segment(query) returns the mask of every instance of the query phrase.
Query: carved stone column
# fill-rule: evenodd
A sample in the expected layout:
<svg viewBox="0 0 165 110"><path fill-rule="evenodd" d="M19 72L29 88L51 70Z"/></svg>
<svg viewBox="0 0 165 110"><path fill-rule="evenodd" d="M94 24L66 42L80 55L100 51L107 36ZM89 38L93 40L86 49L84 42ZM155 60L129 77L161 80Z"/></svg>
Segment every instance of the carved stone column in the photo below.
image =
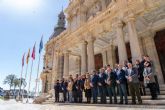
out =
<svg viewBox="0 0 165 110"><path fill-rule="evenodd" d="M48 85L47 90L50 91L52 87L52 73L48 73L47 76L48 81Z"/></svg>
<svg viewBox="0 0 165 110"><path fill-rule="evenodd" d="M118 48L119 60L120 65L121 64L126 60L128 59L127 54L125 42L124 38L123 27L123 23L120 21L118 21L116 25L117 39Z"/></svg>
<svg viewBox="0 0 165 110"><path fill-rule="evenodd" d="M94 52L94 41L95 39L93 37L89 36L88 39L87 43L88 42L87 48L88 46L88 72L93 72L91 71L95 70L95 65Z"/></svg>
<svg viewBox="0 0 165 110"><path fill-rule="evenodd" d="M76 61L76 69L77 67L76 72L77 74L81 75L81 57L79 56L77 56ZM84 73L83 72L83 74L84 74Z"/></svg>
<svg viewBox="0 0 165 110"><path fill-rule="evenodd" d="M80 26L84 24L86 20L86 9L85 9L81 7L79 13L78 14L79 18Z"/></svg>
<svg viewBox="0 0 165 110"><path fill-rule="evenodd" d="M63 70L64 64L63 66L64 62L64 58L63 53L59 53L58 58L58 65L57 72L58 70L57 74L59 75L57 75L59 80L61 80L63 77Z"/></svg>
<svg viewBox="0 0 165 110"><path fill-rule="evenodd" d="M107 9L106 8L106 1L105 0L101 0L102 11L103 10Z"/></svg>
<svg viewBox="0 0 165 110"><path fill-rule="evenodd" d="M45 93L45 88L46 84L45 86L46 80L46 73L41 73L40 77L42 81L42 93Z"/></svg>
<svg viewBox="0 0 165 110"><path fill-rule="evenodd" d="M54 63L55 67L55 70L54 70L56 74L54 79L56 80L54 81L59 80L59 71L60 61L59 57L60 59L59 55L60 57L59 52L55 52L56 56L55 54L55 59L56 59Z"/></svg>
<svg viewBox="0 0 165 110"><path fill-rule="evenodd" d="M131 17L128 17L127 22L128 28L128 32L130 44L131 51L133 64L135 62L136 60L137 59L141 60L142 55L141 50L139 43L138 35L135 24L135 18L133 16L129 16Z"/></svg>
<svg viewBox="0 0 165 110"><path fill-rule="evenodd" d="M147 53L152 61L153 63L153 70L156 75L157 75L159 84L164 84L164 81L162 72L158 56L154 40L154 35L156 34L152 33L147 33L144 37L144 42Z"/></svg>
<svg viewBox="0 0 165 110"><path fill-rule="evenodd" d="M64 54L64 78L68 78L69 74L69 51L66 51Z"/></svg>
<svg viewBox="0 0 165 110"><path fill-rule="evenodd" d="M107 51L105 50L104 49L102 53L103 63L103 67L107 65Z"/></svg>
<svg viewBox="0 0 165 110"><path fill-rule="evenodd" d="M83 73L87 72L87 42L85 41L83 41L81 45L81 74L85 74Z"/></svg>
<svg viewBox="0 0 165 110"><path fill-rule="evenodd" d="M111 44L108 48L107 52L108 62L108 63L113 69L114 65L114 61L115 57L113 55L115 51L112 50L114 50L114 46L112 45Z"/></svg>
<svg viewBox="0 0 165 110"><path fill-rule="evenodd" d="M56 80L57 80L57 73L56 69L58 61L57 63L57 55L55 50L53 54L53 59L52 72L52 89L54 89L54 85Z"/></svg>

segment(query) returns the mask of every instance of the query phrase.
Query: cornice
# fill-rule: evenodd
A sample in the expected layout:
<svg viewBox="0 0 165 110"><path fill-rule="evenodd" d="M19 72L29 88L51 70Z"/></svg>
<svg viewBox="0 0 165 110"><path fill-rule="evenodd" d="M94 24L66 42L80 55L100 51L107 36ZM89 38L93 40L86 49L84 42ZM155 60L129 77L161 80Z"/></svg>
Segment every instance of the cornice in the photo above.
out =
<svg viewBox="0 0 165 110"><path fill-rule="evenodd" d="M86 36L80 36L83 35L87 35L89 31L90 32L92 33L94 31L101 26L99 25L102 24L106 24L108 23L109 25L114 23L114 18L118 17L121 12L121 10L118 5L117 2L115 2L113 7L110 7L103 11L92 19L85 23L80 27L75 30L76 31L71 32L68 30L67 30L58 36L47 43L47 45L50 44L52 44L53 40L54 42L55 40L58 45L58 49L63 50L64 48L64 50L75 45L75 44L80 42L80 39L82 39ZM129 7L131 10L133 12L132 10L137 10L139 9L141 11L134 11L137 12L139 13L134 13L135 16L136 14L135 18L139 16L143 13L145 13L147 9L150 9L150 7L145 7L145 10L142 10L138 8L140 6L137 6L140 5L144 6L144 0L130 0L129 3L128 9L122 10L124 12L128 11ZM106 30L110 31L114 29L111 26L110 25ZM136 4L137 3L139 5L133 5L134 4ZM96 38L99 36L95 36ZM132 5L131 7L131 3ZM133 2L130 2L131 1Z"/></svg>

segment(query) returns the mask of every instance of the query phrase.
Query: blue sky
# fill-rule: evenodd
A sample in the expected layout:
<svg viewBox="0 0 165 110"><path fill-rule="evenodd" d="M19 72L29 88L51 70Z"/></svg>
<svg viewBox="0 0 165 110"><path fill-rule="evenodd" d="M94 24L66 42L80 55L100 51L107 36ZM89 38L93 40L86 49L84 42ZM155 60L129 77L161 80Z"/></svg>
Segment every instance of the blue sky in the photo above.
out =
<svg viewBox="0 0 165 110"><path fill-rule="evenodd" d="M32 47L36 41L36 59L34 63L34 68L32 79L32 85L31 89L35 88L34 87L34 80L36 77L37 72L35 71L37 70L38 54L39 43L42 35L42 33L44 37L43 40L45 44L48 40L53 31L54 27L57 23L58 15L62 9L62 7L66 8L69 0L0 0L0 87L4 87L2 88L6 89L10 88L6 85L3 85L3 81L6 76L10 74L16 74L19 78L21 71L21 61L23 53L27 52L30 47L32 51ZM40 71L42 70L43 61L43 57L44 51L42 53ZM30 68L29 66L28 73L30 72ZM23 73L24 75L25 73L25 68ZM31 65L31 62L28 63Z"/></svg>

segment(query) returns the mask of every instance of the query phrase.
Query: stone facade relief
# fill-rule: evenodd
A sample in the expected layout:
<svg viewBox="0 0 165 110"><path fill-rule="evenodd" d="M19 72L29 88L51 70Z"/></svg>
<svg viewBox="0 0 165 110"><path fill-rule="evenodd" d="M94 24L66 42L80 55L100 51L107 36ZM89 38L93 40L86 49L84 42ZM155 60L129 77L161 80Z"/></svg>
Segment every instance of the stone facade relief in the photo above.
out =
<svg viewBox="0 0 165 110"><path fill-rule="evenodd" d="M105 0L106 6L107 8L112 1L113 0L111 0Z"/></svg>
<svg viewBox="0 0 165 110"><path fill-rule="evenodd" d="M52 59L53 61L53 49L52 48L48 48L46 59L47 64L46 68L51 69L52 69L53 64Z"/></svg>
<svg viewBox="0 0 165 110"><path fill-rule="evenodd" d="M102 9L102 6L100 1L98 2L96 2L87 12L87 19L89 20L96 16L98 14L99 14Z"/></svg>
<svg viewBox="0 0 165 110"><path fill-rule="evenodd" d="M79 64L77 57L78 56L70 56L69 59L69 75L73 75L73 76L77 74L79 74L79 69L78 66L79 68L78 62Z"/></svg>
<svg viewBox="0 0 165 110"><path fill-rule="evenodd" d="M70 27L73 32L77 27L77 16L74 16L72 19L70 26L72 27Z"/></svg>

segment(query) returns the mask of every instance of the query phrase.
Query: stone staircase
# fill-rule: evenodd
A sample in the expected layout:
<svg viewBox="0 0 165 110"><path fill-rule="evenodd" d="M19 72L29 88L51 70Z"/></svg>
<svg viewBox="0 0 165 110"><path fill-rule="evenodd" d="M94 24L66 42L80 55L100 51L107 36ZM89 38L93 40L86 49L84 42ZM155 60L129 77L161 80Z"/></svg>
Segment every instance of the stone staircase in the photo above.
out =
<svg viewBox="0 0 165 110"><path fill-rule="evenodd" d="M146 105L165 105L165 85L160 85L160 95L158 95L158 100L151 100L150 92L148 88L146 90L146 94L148 95L144 96L141 96L143 101L143 104ZM51 98L50 98L41 104L54 104L54 102L55 98L53 97ZM131 96L128 96L128 103L131 103ZM120 98L118 95L117 97L118 103L120 99ZM98 97L98 103L100 101L100 97ZM109 100L109 99L107 96L107 104ZM84 103L85 101L87 99L84 99Z"/></svg>

